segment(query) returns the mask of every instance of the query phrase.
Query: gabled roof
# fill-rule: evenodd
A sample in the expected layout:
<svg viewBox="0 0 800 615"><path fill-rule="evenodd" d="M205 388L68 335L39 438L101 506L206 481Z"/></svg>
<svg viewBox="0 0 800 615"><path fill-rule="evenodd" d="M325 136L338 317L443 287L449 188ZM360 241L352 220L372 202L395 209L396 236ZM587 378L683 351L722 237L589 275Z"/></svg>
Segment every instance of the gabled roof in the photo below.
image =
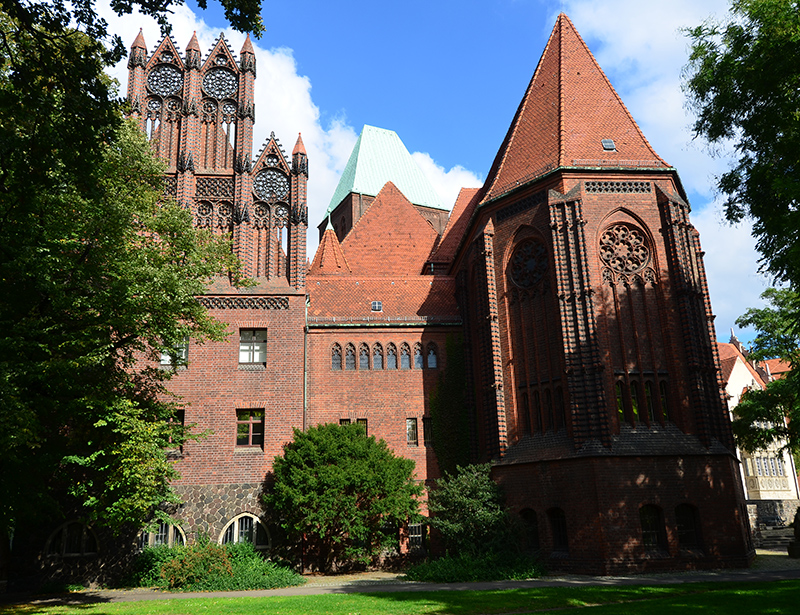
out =
<svg viewBox="0 0 800 615"><path fill-rule="evenodd" d="M314 260L309 269L308 275L349 275L351 271L335 233L331 226L328 226L323 236L315 255Z"/></svg>
<svg viewBox="0 0 800 615"><path fill-rule="evenodd" d="M528 88L484 184L486 193L482 201L489 201L558 167L603 168L670 168L651 147L584 42L567 16L560 14ZM616 151L604 150L602 139L613 139Z"/></svg>
<svg viewBox="0 0 800 615"><path fill-rule="evenodd" d="M332 198L326 216L351 192L372 196L376 196L387 182L392 181L413 204L446 210L440 197L413 159L396 133L392 131L365 125L355 145Z"/></svg>
<svg viewBox="0 0 800 615"><path fill-rule="evenodd" d="M734 344L718 342L717 345L722 371L724 385L727 387L730 377L737 362L740 361L745 367L754 381L763 389L766 385L760 374L756 371L752 365L742 353Z"/></svg>
<svg viewBox="0 0 800 615"><path fill-rule="evenodd" d="M431 260L438 263L447 263L451 262L455 254L462 236L473 213L479 201L479 188L462 188L456 200L439 244Z"/></svg>
<svg viewBox="0 0 800 615"><path fill-rule="evenodd" d="M407 198L392 182L388 182L378 193L376 198L343 241L342 249L353 273L360 275L380 275L391 276L420 274L439 236L429 222L422 217Z"/></svg>

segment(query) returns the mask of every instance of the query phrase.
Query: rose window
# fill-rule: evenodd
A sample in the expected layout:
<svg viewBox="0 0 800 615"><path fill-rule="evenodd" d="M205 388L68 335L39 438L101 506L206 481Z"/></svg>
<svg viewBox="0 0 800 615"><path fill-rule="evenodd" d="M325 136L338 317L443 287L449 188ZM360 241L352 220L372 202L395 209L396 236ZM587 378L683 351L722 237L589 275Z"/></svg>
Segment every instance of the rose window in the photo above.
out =
<svg viewBox="0 0 800 615"><path fill-rule="evenodd" d="M285 198L289 191L289 182L287 177L279 171L274 169L268 169L260 172L256 176L254 180L254 190L258 197L264 200L272 200Z"/></svg>
<svg viewBox="0 0 800 615"><path fill-rule="evenodd" d="M263 204L256 204L254 211L254 215L258 218L263 218L267 216L268 212L268 207Z"/></svg>
<svg viewBox="0 0 800 615"><path fill-rule="evenodd" d="M624 224L617 224L606 230L600 238L600 258L609 268L618 273L633 273L642 270L650 262L650 252L646 244L645 237L641 231Z"/></svg>
<svg viewBox="0 0 800 615"><path fill-rule="evenodd" d="M284 206L280 206L275 209L274 216L275 220L274 225L276 227L282 227L286 226L288 219L288 209Z"/></svg>
<svg viewBox="0 0 800 615"><path fill-rule="evenodd" d="M533 239L525 239L515 249L511 258L509 271L512 281L521 288L530 288L541 282L547 271L548 265L547 250L543 244Z"/></svg>
<svg viewBox="0 0 800 615"><path fill-rule="evenodd" d="M216 112L217 106L215 102L207 100L203 104L203 110L204 112L209 114L214 113Z"/></svg>
<svg viewBox="0 0 800 615"><path fill-rule="evenodd" d="M183 87L183 76L180 70L174 66L166 65L159 65L150 72L147 79L148 88L154 93L161 96L167 96L177 92Z"/></svg>
<svg viewBox="0 0 800 615"><path fill-rule="evenodd" d="M161 103L159 100L153 99L149 99L147 105L148 110L153 111L159 111L161 108Z"/></svg>
<svg viewBox="0 0 800 615"><path fill-rule="evenodd" d="M203 217L207 217L211 215L213 211L213 208L211 204L204 202L198 205L197 210L198 215Z"/></svg>
<svg viewBox="0 0 800 615"><path fill-rule="evenodd" d="M211 96L218 99L228 98L234 95L238 88L238 79L231 71L223 68L213 68L205 74L202 84L204 91Z"/></svg>
<svg viewBox="0 0 800 615"><path fill-rule="evenodd" d="M237 109L236 105L232 103L228 102L227 102L223 104L223 113L226 115L233 115L236 113Z"/></svg>

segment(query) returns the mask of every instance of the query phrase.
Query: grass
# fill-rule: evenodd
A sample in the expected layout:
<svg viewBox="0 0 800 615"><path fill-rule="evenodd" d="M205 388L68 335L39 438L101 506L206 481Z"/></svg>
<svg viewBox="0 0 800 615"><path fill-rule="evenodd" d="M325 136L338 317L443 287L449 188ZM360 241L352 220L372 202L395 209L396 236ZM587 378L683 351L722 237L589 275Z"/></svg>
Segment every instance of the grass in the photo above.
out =
<svg viewBox="0 0 800 615"><path fill-rule="evenodd" d="M134 602L89 604L79 599L81 594L66 596L75 599L75 604L58 606L26 605L0 607L1 615L200 615L317 615L519 615L557 609L572 611L588 608L592 615L614 615L618 614L657 615L680 613L711 615L771 615L796 613L800 602L800 581L788 581L753 583L693 583L661 586L567 587L547 587L489 591L461 591L331 594L291 597L271 596L267 597L207 598L172 599Z"/></svg>

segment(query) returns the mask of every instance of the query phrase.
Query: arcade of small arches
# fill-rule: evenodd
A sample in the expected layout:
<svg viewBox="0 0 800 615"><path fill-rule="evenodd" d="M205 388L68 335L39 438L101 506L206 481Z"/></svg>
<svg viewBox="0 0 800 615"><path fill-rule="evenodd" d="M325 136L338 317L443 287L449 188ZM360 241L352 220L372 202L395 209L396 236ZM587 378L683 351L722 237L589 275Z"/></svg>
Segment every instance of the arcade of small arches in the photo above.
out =
<svg viewBox="0 0 800 615"><path fill-rule="evenodd" d="M396 344L389 342L385 347L380 343L376 342L371 347L365 343L360 343L357 349L354 343L347 343L343 346L337 342L331 346L331 370L336 371L351 371L386 370L437 369L439 365L439 358L438 349L435 343L431 342L424 347L422 343L417 342L412 346L405 342L400 343L398 348Z"/></svg>

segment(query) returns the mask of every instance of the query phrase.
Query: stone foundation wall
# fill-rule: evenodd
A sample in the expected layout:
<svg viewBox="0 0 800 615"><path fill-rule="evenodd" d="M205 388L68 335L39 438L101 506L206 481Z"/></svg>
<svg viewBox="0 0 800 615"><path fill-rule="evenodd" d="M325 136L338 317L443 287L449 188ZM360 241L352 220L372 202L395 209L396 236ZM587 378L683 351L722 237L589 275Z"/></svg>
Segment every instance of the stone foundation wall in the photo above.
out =
<svg viewBox="0 0 800 615"><path fill-rule="evenodd" d="M263 500L264 484L243 483L238 484L176 486L175 490L184 503L176 511L174 518L180 521L188 543L194 542L199 535L207 535L213 542L217 542L225 526L236 516L243 513L249 513L262 518L265 512Z"/></svg>

